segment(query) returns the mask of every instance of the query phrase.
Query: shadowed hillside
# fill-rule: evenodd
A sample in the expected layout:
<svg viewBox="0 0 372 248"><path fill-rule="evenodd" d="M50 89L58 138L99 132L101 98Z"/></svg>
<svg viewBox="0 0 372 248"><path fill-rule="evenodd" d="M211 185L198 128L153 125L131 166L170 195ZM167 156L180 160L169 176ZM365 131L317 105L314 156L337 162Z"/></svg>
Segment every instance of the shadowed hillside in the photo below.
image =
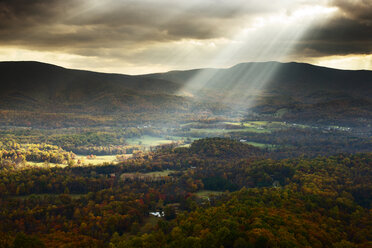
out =
<svg viewBox="0 0 372 248"><path fill-rule="evenodd" d="M53 108L60 107L64 109L78 109L95 107L99 109L111 109L120 108L134 104L150 103L153 104L160 99L169 98L168 94L174 93L178 88L177 84L161 79L146 78L139 76L134 76L115 74L110 74L87 71L67 69L53 65L36 62L0 62L1 86L2 90L0 94L1 97L0 104L2 108L33 107L39 108L44 107Z"/></svg>
<svg viewBox="0 0 372 248"><path fill-rule="evenodd" d="M0 62L2 107L7 103L19 103L23 102L31 104L49 102L54 104L68 101L81 104L85 102L103 104L114 104L115 100L123 103L130 101L133 96L156 95L166 94L171 96L188 84L203 85L203 90L236 93L258 89L276 96L299 97L306 102L316 102L320 100L332 100L353 97L369 98L372 92L372 71L358 71L340 70L299 63L280 63L276 62L254 63L242 63L227 69L198 69L186 71L173 71L162 73L134 76L67 69L53 65L36 62Z"/></svg>
<svg viewBox="0 0 372 248"><path fill-rule="evenodd" d="M128 114L149 113L155 116L162 112L168 116L172 113L196 113L229 114L233 111L247 111L260 115L259 119L277 119L298 122L309 122L353 125L358 122L362 125L368 124L372 117L372 71L357 71L339 70L299 63L284 63L272 62L239 64L227 69L200 69L134 76L67 69L53 65L36 62L0 62L1 83L0 102L0 110L20 110L58 113L63 112L98 114L120 113L124 116ZM193 93L194 98L179 96L184 93ZM9 113L2 112L10 119Z"/></svg>

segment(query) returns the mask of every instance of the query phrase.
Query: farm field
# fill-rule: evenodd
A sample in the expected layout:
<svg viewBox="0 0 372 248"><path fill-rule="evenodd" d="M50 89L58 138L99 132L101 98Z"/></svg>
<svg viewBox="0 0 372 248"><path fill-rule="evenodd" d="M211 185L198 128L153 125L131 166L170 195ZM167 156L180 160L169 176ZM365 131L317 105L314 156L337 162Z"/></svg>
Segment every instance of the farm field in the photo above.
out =
<svg viewBox="0 0 372 248"><path fill-rule="evenodd" d="M222 134L236 132L250 132L265 133L269 133L270 131L270 130L254 128L255 127L245 127L247 128L233 129L214 128L191 128L189 133L192 135L193 135L196 133L213 135L217 135Z"/></svg>
<svg viewBox="0 0 372 248"><path fill-rule="evenodd" d="M175 173L177 171L173 170L162 170L164 171L159 171L147 173L144 173L144 175L151 176L167 176L171 174L171 173Z"/></svg>
<svg viewBox="0 0 372 248"><path fill-rule="evenodd" d="M216 191L206 190L202 190L197 192L196 191L195 195L201 198L207 198L214 195L219 195L225 193L222 191Z"/></svg>
<svg viewBox="0 0 372 248"><path fill-rule="evenodd" d="M253 146L261 148L264 148L275 149L275 145L261 143L247 141L243 143L246 143Z"/></svg>
<svg viewBox="0 0 372 248"><path fill-rule="evenodd" d="M66 164L59 164L47 162L48 161L42 162L38 162L26 161L26 165L28 165L34 167L41 167L39 168L48 167L65 167L68 165Z"/></svg>
<svg viewBox="0 0 372 248"><path fill-rule="evenodd" d="M293 124L289 124L285 122L275 121L250 121L246 122L224 122L224 124L234 125L239 126L255 128L259 130L267 130L271 131L276 129L287 128L288 128L294 125ZM300 128L300 126L307 127L303 125L298 125Z"/></svg>
<svg viewBox="0 0 372 248"><path fill-rule="evenodd" d="M289 124L284 122L274 121L255 121L241 122L229 121L219 122L221 123L208 124L197 122L193 122L182 124L181 127L191 127L187 133L192 136L196 135L218 135L227 133L238 132L246 132L265 133L269 133L276 130L288 128L292 127L295 125L298 127L307 127L303 125ZM231 125L236 126L241 128L234 129L224 128L223 125ZM198 125L202 125L202 127L194 127ZM221 125L221 127L217 126Z"/></svg>
<svg viewBox="0 0 372 248"><path fill-rule="evenodd" d="M130 145L141 145L147 148L151 147L152 146L156 146L164 144L169 144L186 138L182 137L173 136L167 137L158 137L147 135L143 135L143 136L136 138L130 138L126 139L127 143Z"/></svg>
<svg viewBox="0 0 372 248"><path fill-rule="evenodd" d="M114 164L119 162L116 160L116 155L105 155L95 156L92 158L88 159L86 155L77 155L75 161L75 165L100 165L106 163ZM27 161L26 164L31 166L43 168L42 167L65 167L68 165L66 164L61 164L46 162L35 162ZM131 154L125 154L124 156L128 157L128 158L132 156ZM80 161L80 164L77 162Z"/></svg>
<svg viewBox="0 0 372 248"><path fill-rule="evenodd" d="M83 165L89 165L87 164L95 165L99 165L105 163L117 163L116 155L108 155L94 156L93 158L89 158L88 160L87 156L83 155L77 155L76 159L75 159L76 161L80 160ZM132 155L125 155L129 157Z"/></svg>

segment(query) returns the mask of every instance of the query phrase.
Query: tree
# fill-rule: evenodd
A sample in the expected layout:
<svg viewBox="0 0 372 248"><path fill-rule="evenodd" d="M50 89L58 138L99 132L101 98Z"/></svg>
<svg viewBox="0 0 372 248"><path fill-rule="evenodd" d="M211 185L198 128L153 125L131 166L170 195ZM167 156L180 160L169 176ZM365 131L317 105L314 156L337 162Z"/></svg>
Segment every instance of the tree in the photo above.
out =
<svg viewBox="0 0 372 248"><path fill-rule="evenodd" d="M37 237L25 235L24 233L18 233L16 236L12 246L12 248L44 248L45 246Z"/></svg>
<svg viewBox="0 0 372 248"><path fill-rule="evenodd" d="M164 209L164 216L166 220L171 220L175 218L176 218L176 212L174 207L169 205L167 205Z"/></svg>
<svg viewBox="0 0 372 248"><path fill-rule="evenodd" d="M237 239L236 239L234 243L234 248L247 248L254 247L251 244L247 243L247 241L241 237Z"/></svg>

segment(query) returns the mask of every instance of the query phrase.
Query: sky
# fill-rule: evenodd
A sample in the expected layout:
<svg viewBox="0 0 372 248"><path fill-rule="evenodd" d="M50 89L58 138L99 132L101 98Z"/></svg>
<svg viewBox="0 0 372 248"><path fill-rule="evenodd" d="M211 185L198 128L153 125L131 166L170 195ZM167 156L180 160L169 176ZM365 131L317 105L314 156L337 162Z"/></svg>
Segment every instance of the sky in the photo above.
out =
<svg viewBox="0 0 372 248"><path fill-rule="evenodd" d="M372 70L372 0L181 0L0 0L0 61L27 60L35 60L71 68L130 74L143 74L147 73L210 67L224 68L243 62L279 61L284 62L295 61L342 69L365 69Z"/></svg>

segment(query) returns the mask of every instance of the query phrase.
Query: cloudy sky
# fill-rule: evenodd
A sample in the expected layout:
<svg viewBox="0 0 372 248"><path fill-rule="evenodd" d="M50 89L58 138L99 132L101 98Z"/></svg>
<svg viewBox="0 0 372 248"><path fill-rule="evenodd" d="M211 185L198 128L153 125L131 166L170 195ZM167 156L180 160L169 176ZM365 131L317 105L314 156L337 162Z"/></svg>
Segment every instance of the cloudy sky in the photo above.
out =
<svg viewBox="0 0 372 248"><path fill-rule="evenodd" d="M296 61L346 69L372 69L372 0L178 0L0 0L0 60L37 60L67 67L119 73L135 74L205 67L228 67L240 62L257 61Z"/></svg>

